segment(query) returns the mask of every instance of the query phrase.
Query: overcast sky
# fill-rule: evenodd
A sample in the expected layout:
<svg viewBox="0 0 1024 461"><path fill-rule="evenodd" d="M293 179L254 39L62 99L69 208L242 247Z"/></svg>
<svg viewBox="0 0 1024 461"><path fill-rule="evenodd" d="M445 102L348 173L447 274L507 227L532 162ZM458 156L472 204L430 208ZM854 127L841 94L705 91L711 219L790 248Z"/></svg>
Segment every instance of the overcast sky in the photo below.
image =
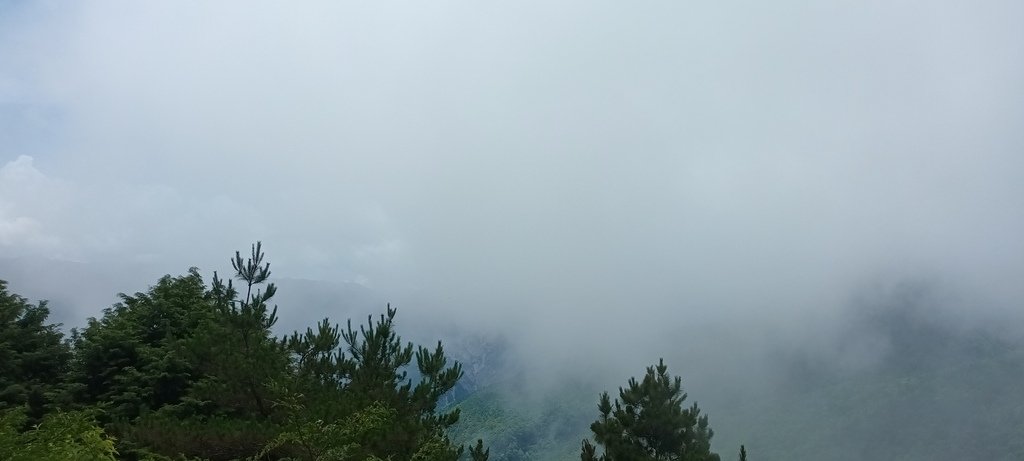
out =
<svg viewBox="0 0 1024 461"><path fill-rule="evenodd" d="M130 2L0 1L0 255L56 258L100 264L156 263L168 272L225 270L230 253L262 239L278 276L359 282L404 306L422 304L478 323L512 322L550 339L574 328L599 338L624 325L654 329L636 339L661 338L682 323L742 318L751 322L828 314L862 284L905 278L936 280L968 295L970 308L1020 306L1024 287L1024 1L809 1L646 2L562 1L468 2Z"/></svg>

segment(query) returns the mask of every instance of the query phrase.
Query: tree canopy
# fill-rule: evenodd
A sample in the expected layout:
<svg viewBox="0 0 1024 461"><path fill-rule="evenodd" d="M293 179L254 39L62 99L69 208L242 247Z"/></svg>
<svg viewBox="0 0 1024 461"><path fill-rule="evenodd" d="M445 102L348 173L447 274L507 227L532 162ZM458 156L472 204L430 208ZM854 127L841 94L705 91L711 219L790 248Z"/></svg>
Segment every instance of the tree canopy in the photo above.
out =
<svg viewBox="0 0 1024 461"><path fill-rule="evenodd" d="M8 292L6 281L0 280L0 411L25 406L29 423L37 422L45 412L49 411L58 398L59 383L64 380L71 354L70 346L64 341L58 325L47 323L49 310L45 301L33 304L23 297Z"/></svg>
<svg viewBox="0 0 1024 461"><path fill-rule="evenodd" d="M179 276L164 276L146 290L127 295L66 338L58 326L47 322L49 310L45 302L33 303L7 291L7 285L0 280L0 458L16 460L45 459L197 461L264 460L342 461L347 460L489 461L492 452L478 437L468 448L450 438L450 431L460 422L460 408L441 404L463 377L462 365L450 359L441 341L429 347L402 340L397 330L397 310L390 305L358 326L350 320L342 326L326 318L300 332L280 337L273 332L280 311L273 303L277 290L261 244L257 242L244 257L239 251L230 259L233 275L222 279L216 271L208 283L196 267ZM718 460L710 450L711 430L695 405L684 409L680 378L670 379L662 362L640 382L632 379L612 405L606 392L600 399L601 418L591 426L596 442L605 448L600 457L588 440L583 443L583 460Z"/></svg>
<svg viewBox="0 0 1024 461"><path fill-rule="evenodd" d="M271 303L276 292L261 244L255 243L246 258L238 251L231 260L233 276L222 280L216 272L208 285L195 267L180 277L164 276L146 291L125 296L66 340L57 325L45 323L49 313L45 303L32 304L0 286L0 445L29 447L16 452L9 448L3 459L35 459L42 447L76 455L64 459L191 459L396 460L455 461L466 451L448 438L447 430L459 420L459 409L439 411L438 402L462 377L461 365L448 359L440 341L432 349L403 341L395 329L396 310L389 305L380 316L355 329L350 320L344 329L324 318L315 327L280 338L272 332L279 310ZM474 459L487 459L480 442L469 451Z"/></svg>

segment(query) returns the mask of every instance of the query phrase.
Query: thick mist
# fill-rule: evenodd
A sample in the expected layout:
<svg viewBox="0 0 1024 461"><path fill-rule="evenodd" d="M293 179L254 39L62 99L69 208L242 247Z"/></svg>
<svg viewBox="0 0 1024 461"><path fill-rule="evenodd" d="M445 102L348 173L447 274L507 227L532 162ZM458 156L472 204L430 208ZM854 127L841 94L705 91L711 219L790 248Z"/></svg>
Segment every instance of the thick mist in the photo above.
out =
<svg viewBox="0 0 1024 461"><path fill-rule="evenodd" d="M198 265L207 275L228 269L227 257L262 239L277 276L338 284L361 300L391 300L410 325L503 338L513 359L527 364L538 387L572 373L619 385L662 356L701 390L764 379L765 355L808 353L853 369L876 361L886 344L845 344L851 312L867 290L924 281L954 324L1001 325L1024 300L1024 59L1024 4L1015 1L797 2L517 2L513 4L446 2L396 4L231 2L62 3L0 2L0 257L71 261L103 267L137 264L177 273ZM304 325L345 311L324 306L298 309Z"/></svg>

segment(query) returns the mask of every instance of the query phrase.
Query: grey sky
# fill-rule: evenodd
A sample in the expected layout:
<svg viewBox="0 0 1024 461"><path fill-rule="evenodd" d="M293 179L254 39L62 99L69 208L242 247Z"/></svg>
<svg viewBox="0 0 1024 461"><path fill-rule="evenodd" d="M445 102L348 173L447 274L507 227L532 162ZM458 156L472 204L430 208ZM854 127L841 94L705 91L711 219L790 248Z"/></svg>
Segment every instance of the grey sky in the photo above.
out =
<svg viewBox="0 0 1024 461"><path fill-rule="evenodd" d="M362 282L402 306L426 306L478 325L504 324L556 342L570 328L598 338L653 317L656 331L633 332L653 353L686 321L691 328L724 320L756 325L829 317L860 284L905 277L934 279L969 294L973 308L1019 308L1024 284L1024 4L1018 1L626 2L52 2L0 2L0 255L164 264L167 271L224 269L229 252L263 239L278 275Z"/></svg>

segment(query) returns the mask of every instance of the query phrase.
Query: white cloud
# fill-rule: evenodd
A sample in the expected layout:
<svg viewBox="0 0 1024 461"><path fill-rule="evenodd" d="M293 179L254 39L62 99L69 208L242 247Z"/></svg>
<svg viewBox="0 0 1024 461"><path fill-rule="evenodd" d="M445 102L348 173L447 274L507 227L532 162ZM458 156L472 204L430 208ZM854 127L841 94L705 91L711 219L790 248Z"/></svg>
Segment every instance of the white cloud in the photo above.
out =
<svg viewBox="0 0 1024 461"><path fill-rule="evenodd" d="M40 240L39 223L35 220L24 216L9 218L0 216L0 245L5 246L12 246L20 244L32 244L36 243Z"/></svg>
<svg viewBox="0 0 1024 461"><path fill-rule="evenodd" d="M60 248L62 242L43 221L53 217L61 205L60 195L63 185L48 178L34 167L33 157L22 155L0 167L0 245L7 254L16 255L35 252L51 255Z"/></svg>
<svg viewBox="0 0 1024 461"><path fill-rule="evenodd" d="M5 188L32 185L46 180L45 176L34 167L32 157L24 155L20 155L14 160L7 162L0 170L0 179L3 183Z"/></svg>

